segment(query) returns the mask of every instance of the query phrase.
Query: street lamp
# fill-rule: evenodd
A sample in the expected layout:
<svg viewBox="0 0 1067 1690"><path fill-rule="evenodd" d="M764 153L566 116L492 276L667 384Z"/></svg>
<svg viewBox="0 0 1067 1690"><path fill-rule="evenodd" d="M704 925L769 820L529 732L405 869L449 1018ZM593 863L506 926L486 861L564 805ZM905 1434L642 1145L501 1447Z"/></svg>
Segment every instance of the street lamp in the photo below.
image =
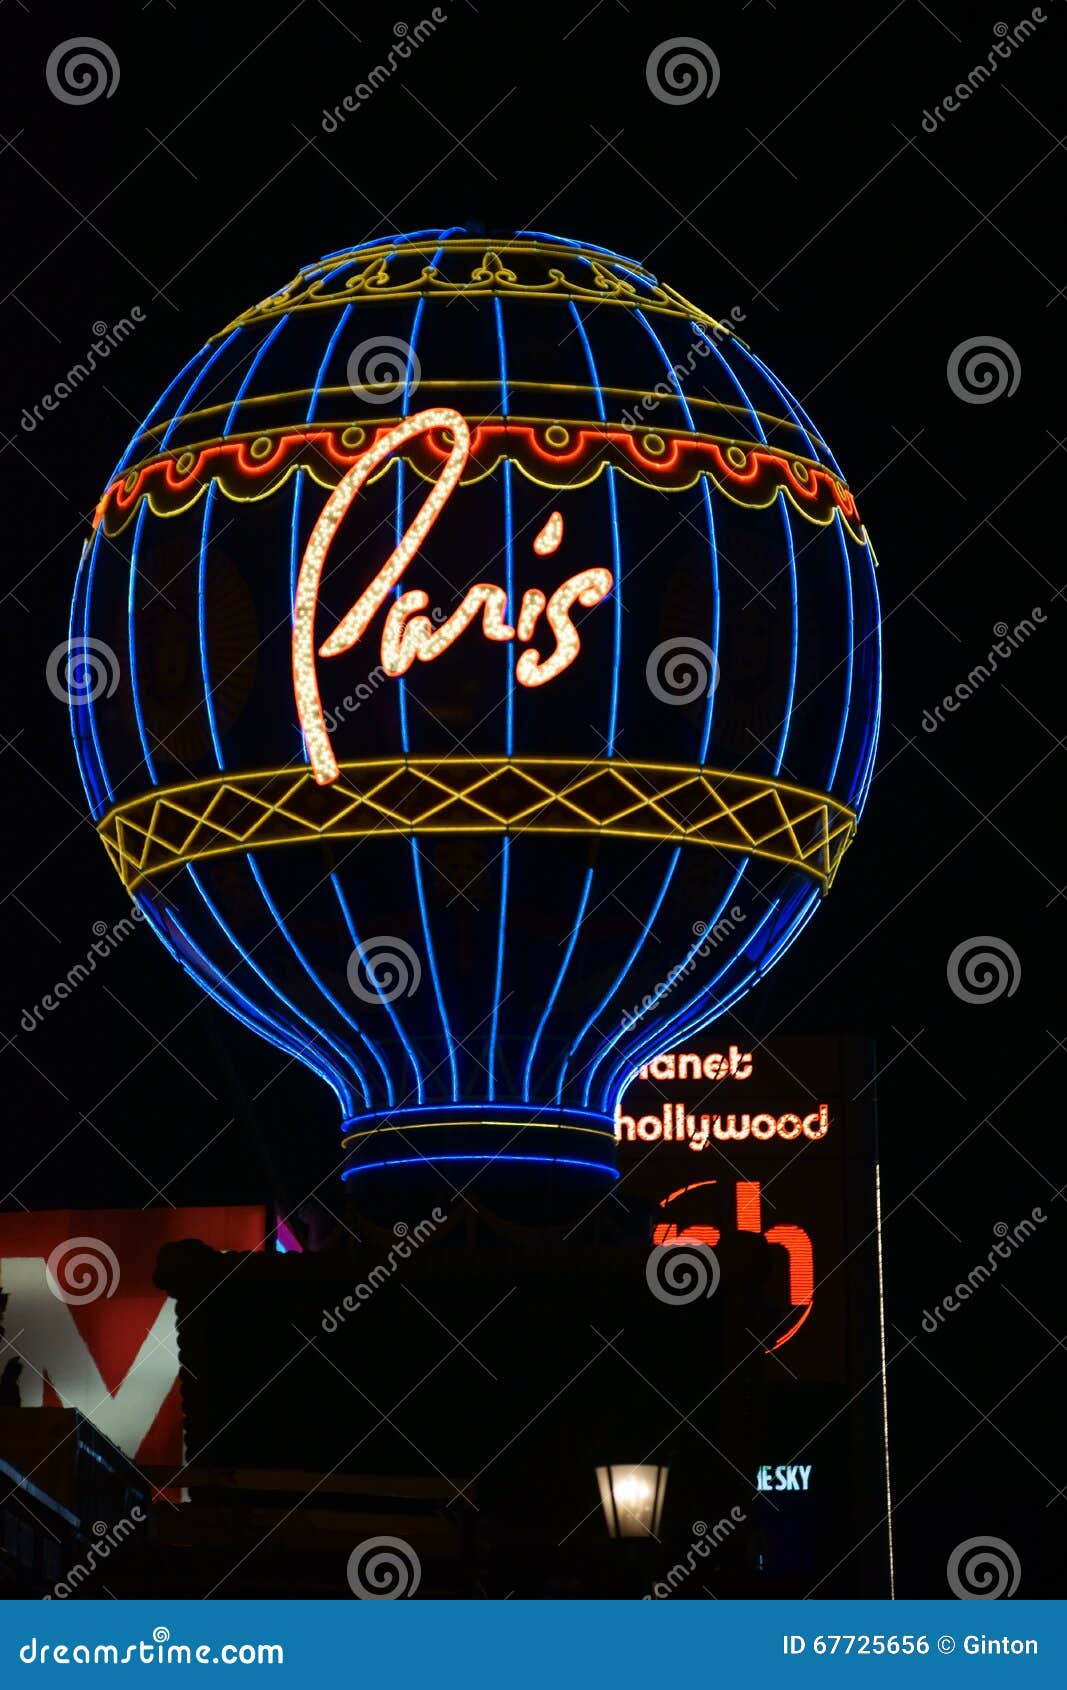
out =
<svg viewBox="0 0 1067 1690"><path fill-rule="evenodd" d="M604 1515L609 1534L613 1539L658 1537L669 1468L664 1464L622 1465L598 1466L596 1473Z"/></svg>

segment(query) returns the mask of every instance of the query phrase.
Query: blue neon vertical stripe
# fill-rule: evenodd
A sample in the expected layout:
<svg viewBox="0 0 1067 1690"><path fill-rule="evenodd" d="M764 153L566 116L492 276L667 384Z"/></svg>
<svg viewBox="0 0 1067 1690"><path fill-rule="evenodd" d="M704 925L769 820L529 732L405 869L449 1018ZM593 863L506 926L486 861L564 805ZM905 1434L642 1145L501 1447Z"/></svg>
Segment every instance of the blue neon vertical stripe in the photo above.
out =
<svg viewBox="0 0 1067 1690"><path fill-rule="evenodd" d="M881 722L882 706L882 640L879 599L873 553L869 544L865 542L864 549L869 569L873 625L872 632L876 647L874 709L866 753L866 762L859 780L856 798L850 798L858 813L862 812L868 796L873 775Z"/></svg>
<svg viewBox="0 0 1067 1690"><path fill-rule="evenodd" d="M609 465L603 470L608 494L613 573L613 630L614 646L606 753L609 758L614 755L617 739L622 652L623 612L623 564L614 466ZM606 412L596 364L584 322L576 304L571 300L569 309L582 345L592 387L599 420L606 422Z"/></svg>
<svg viewBox="0 0 1067 1690"><path fill-rule="evenodd" d="M211 481L204 503L198 558L197 610L198 614L198 646L206 713L217 768L221 771L225 765L219 735L209 668L207 572L210 530L217 484Z"/></svg>
<svg viewBox="0 0 1067 1690"><path fill-rule="evenodd" d="M798 587L795 550L786 494L779 490L776 502L782 516L789 559L791 615L791 645L790 676L785 713L773 772L777 775L783 766L794 704L799 642ZM758 415L747 392L730 364L712 338L708 337L696 323L690 325L708 346L724 370L749 411L752 422L762 443L768 443Z"/></svg>
<svg viewBox="0 0 1067 1690"><path fill-rule="evenodd" d="M790 915L787 925L774 947L762 957L759 965L761 973L768 972L782 952L791 944L818 906L822 896L821 887L815 886L800 900L794 913Z"/></svg>
<svg viewBox="0 0 1067 1690"><path fill-rule="evenodd" d="M797 567L791 520L785 495L780 489L777 498L783 518L789 561L791 617L791 646L789 682L785 714L773 771L776 777L783 767L790 729L795 696L799 649L799 619Z"/></svg>
<svg viewBox="0 0 1067 1690"><path fill-rule="evenodd" d="M562 1106L562 1093L571 1060L606 1003L610 1001L628 972L648 936L665 894L670 876L670 870L661 886L648 920L631 950L629 957L606 994L601 999L572 1043L561 1065L556 1090L556 1101L558 1106ZM671 871L680 852L681 847L675 847L672 854ZM577 924L572 934L572 941L577 937ZM588 1107L588 1094L582 1101ZM564 961L568 961L573 942ZM583 914L585 898L583 894Z"/></svg>
<svg viewBox="0 0 1067 1690"><path fill-rule="evenodd" d="M510 853L511 839L505 835L501 853L501 887L497 942L497 952L493 1002L491 1014L488 1072L488 1097L491 1102L496 1100L496 1063L497 1041L502 996L509 886Z"/></svg>
<svg viewBox="0 0 1067 1690"><path fill-rule="evenodd" d="M313 422L324 379L337 344L353 308L351 303L345 307L328 339L327 345L319 365L306 412L305 427ZM303 472L298 472L294 477L294 491L291 521L290 560L290 603L295 605L296 587L300 566L299 523L302 494L305 478ZM340 274L351 266L342 264L336 273Z"/></svg>
<svg viewBox="0 0 1067 1690"><path fill-rule="evenodd" d="M69 693L68 709L79 772L94 821L99 820L104 809L96 760L87 730L88 722L83 713L88 707L87 702L76 702L76 693L71 689ZM67 652L68 672L75 659L75 652L80 649L84 653L87 649L80 631L84 612L83 595L87 582L90 541L85 541L83 545L76 574L69 615Z"/></svg>
<svg viewBox="0 0 1067 1690"><path fill-rule="evenodd" d="M706 1001L717 985L737 966L744 953L729 957L701 995L705 1002L696 1012L696 1019L687 1018L681 1028L668 1022L666 1027L648 1030L637 1047L631 1047L613 1069L605 1084L603 1095L605 1110L612 1094L620 1085L620 1077L632 1074L654 1055L664 1050L676 1038L689 1036L722 1014L726 1001L734 1001L738 993L731 987L728 1000L718 1000L709 1008ZM780 900L775 899L748 938L746 949L750 947L774 914ZM744 979L750 980L760 972L757 964Z"/></svg>
<svg viewBox="0 0 1067 1690"><path fill-rule="evenodd" d="M422 1105L424 1096L422 1074L415 1052L394 1009L391 999L386 995L383 999L383 1004L403 1045L412 1066L415 1078L417 1104ZM357 950L361 949L361 942L346 899L337 874L333 872L330 876L353 946Z"/></svg>
<svg viewBox="0 0 1067 1690"><path fill-rule="evenodd" d="M690 328L709 349L727 376L748 412L757 439L764 444L768 443L759 415L743 385L713 337L707 335L701 326L695 322L690 322Z"/></svg>
<svg viewBox="0 0 1067 1690"><path fill-rule="evenodd" d="M139 550L144 526L149 507L147 499L142 501L135 524L130 557L127 606L127 633L130 688L138 733L149 778L151 784L156 785L156 771L153 757L150 749L141 704L138 674L137 642L135 633L136 589Z"/></svg>
<svg viewBox="0 0 1067 1690"><path fill-rule="evenodd" d="M644 934L606 996L579 1036L579 1044L605 1005L618 991L661 907L677 865L680 849L676 848L670 858L658 896ZM675 371L660 340L643 312L637 308L635 315L652 342L678 398L689 429L695 431L692 415ZM583 1101L588 1104L594 1074L609 1050L618 1045L622 1030L611 1032L602 1039L586 1069L587 1078ZM702 737L702 746L706 747L710 736L714 688L708 694L705 711L705 721ZM705 507L713 558L717 559L714 536L714 525L710 503L705 490ZM567 1062L573 1054L575 1046L568 1055ZM563 1077L561 1072L560 1087L562 1091ZM716 579L716 602L718 598Z"/></svg>
<svg viewBox="0 0 1067 1690"><path fill-rule="evenodd" d="M689 1039L712 1022L720 1018L732 1004L745 994L751 982L759 977L762 965L758 964L727 990L725 995L703 1014L697 1022L685 1028L684 1036ZM633 1061L628 1060L615 1074L622 1076L615 1081L615 1098L611 1098L610 1092L605 1093L605 1113L613 1113L626 1086L639 1067L655 1053L657 1047L649 1047L644 1056ZM774 913L778 903L777 899L766 913L752 936L754 938ZM723 974L739 960L734 957L733 962L724 966ZM661 1043L657 1049L664 1049Z"/></svg>
<svg viewBox="0 0 1067 1690"><path fill-rule="evenodd" d="M222 355L242 332L239 324L215 349L211 356L198 372L184 394L159 443L159 452L165 451L175 427L183 418L189 407L189 403L199 390L204 379Z"/></svg>
<svg viewBox="0 0 1067 1690"><path fill-rule="evenodd" d="M457 1060L434 949L424 888L418 840L413 836L410 840L413 873L423 933L425 954L429 965L434 995L440 1018L451 1080L453 1102L459 1099L459 1081ZM410 354L407 362L401 410L402 417L409 415L411 388L415 362L415 350L420 330L425 300L420 297L415 308L409 342ZM397 457L397 487L395 529L395 544L399 545L404 533L404 463ZM399 690L399 708L402 745L405 756L411 755L405 679L399 676L397 683ZM439 261L442 249L438 249L433 261L434 265ZM401 587L398 583L393 596L398 596Z"/></svg>
<svg viewBox="0 0 1067 1690"><path fill-rule="evenodd" d="M495 1102L497 1046L502 994L507 925L511 840L505 836L501 850L501 872L496 965L491 1015L488 1060L488 1098ZM510 460L505 458L503 466L504 538L505 579L507 599L506 620L512 621L515 609L513 504ZM510 408L507 353L502 304L499 298L493 298L494 322L498 355L500 392L499 409L505 422ZM511 758L514 750L514 696L513 651L506 645L501 654L505 669L505 755Z"/></svg>
<svg viewBox="0 0 1067 1690"><path fill-rule="evenodd" d="M337 346L354 307L350 303L345 306L327 339L327 343L319 364L307 408L305 422L309 426L314 420L323 385ZM295 602L296 585L301 561L300 522L304 476L300 473L295 477L290 526L290 602ZM391 1108L395 1101L395 1089L387 1067L373 1044L354 1020L341 1008L322 982L317 981L321 989L373 1052L382 1068ZM417 1094L421 1102L422 1094L422 1077L412 1048L391 1003L384 999L384 1005L413 1065ZM352 916L337 873L331 872L329 880L354 946L359 945ZM351 264L340 265L333 275L339 275L356 264L354 259ZM301 752L306 762L306 748L301 734Z"/></svg>
<svg viewBox="0 0 1067 1690"><path fill-rule="evenodd" d="M79 718L76 730L77 737L84 746L84 731L87 723L92 744L92 755L85 746L85 769L90 773L93 784L87 791L94 806L94 815L97 820L106 806L100 795L97 780L103 784L107 804L113 802L113 791L104 762L96 721L94 701L88 697L83 704L70 707L85 713L84 720ZM88 650L92 590L98 549L104 537L101 524L89 544L87 561L85 551L79 569L79 579L84 568L85 578L81 636L84 650ZM75 601L77 596L77 584L76 580Z"/></svg>
<svg viewBox="0 0 1067 1690"><path fill-rule="evenodd" d="M82 725L76 712L85 706L75 702L75 693L71 688L68 693L68 712L79 773L94 819L99 819L99 805L96 791L95 774L82 737ZM83 588L87 574L87 560L90 542L84 541L80 553L71 600L68 622L67 656L68 672L74 660L76 635ZM85 650L84 643L79 640L81 650Z"/></svg>
<svg viewBox="0 0 1067 1690"><path fill-rule="evenodd" d="M139 513L131 556L129 584L128 619L130 646L131 688L135 706L135 718L143 755L153 784L157 780L139 702L136 663L136 643L133 637L133 618L135 606L136 558L141 530L148 507L145 501ZM257 967L224 922L207 895L191 865L186 865L186 869L203 903L239 955L276 996L282 997ZM247 1005L249 1013L261 1018L273 1030L273 1036L266 1034L277 1047L296 1055L302 1055L283 1026L252 1003L237 987L232 987ZM352 1091L337 1075L334 1079L314 1064L309 1064L329 1083L348 1111L352 1108ZM163 942L167 944L165 933L158 922L153 922L154 929ZM253 1025L227 1002L223 1006L231 1010L248 1025ZM209 985L200 982L218 1001L222 1001ZM262 1031L258 1026L253 1026L254 1031Z"/></svg>
<svg viewBox="0 0 1067 1690"><path fill-rule="evenodd" d="M367 1091L361 1075L350 1054L299 1009L260 967L215 906L197 872L191 864L185 864L185 871L190 877L204 905L233 949L271 994L305 1025L340 1058L343 1071L350 1071L366 1103ZM282 1037L292 1036L284 1026L274 1022L274 1016L268 1017L265 1009L257 1011L277 1026Z"/></svg>
<svg viewBox="0 0 1067 1690"><path fill-rule="evenodd" d="M771 372L738 341L733 341L730 346L749 362L768 382L804 439L810 456L816 461L821 461L819 452L806 424L807 420L802 415L787 391Z"/></svg>
<svg viewBox="0 0 1067 1690"><path fill-rule="evenodd" d="M838 736L832 763L826 785L827 792L832 793L842 752L850 715L853 677L855 631L853 593L849 552L840 513L835 511L835 524L841 551L847 606L847 649L844 699Z"/></svg>
<svg viewBox="0 0 1067 1690"><path fill-rule="evenodd" d="M713 931L748 866L749 858L743 858L717 908L690 949L681 965L683 971L705 942L708 931ZM674 1013L657 1022L655 1028L648 1027L642 1036L665 1036L668 1029L693 1011L711 987L701 987L693 997L681 1003ZM626 1037L674 986L673 980L662 984L649 1003L640 1009L629 1022ZM590 1081L595 1082L595 1074L611 1053L611 1047L605 1049L595 1058L590 1070Z"/></svg>
<svg viewBox="0 0 1067 1690"><path fill-rule="evenodd" d="M392 1083L379 1051L309 963L291 934L284 918L267 888L262 872L253 855L248 853L246 860L274 923L286 941L295 958L311 982L355 1033L378 1064L383 1077L389 1106L395 1102ZM357 1069L361 1086L368 1108L371 1102L371 1092L365 1076L352 1054ZM328 1037L325 1030L303 1015L305 1022L324 1037Z"/></svg>
<svg viewBox="0 0 1067 1690"><path fill-rule="evenodd" d="M671 858L650 914L622 969L583 1026L581 1031L573 1043L562 1066L557 1101L561 1100L564 1078L569 1062L607 1004L612 1001L632 967L651 932L665 897L682 848L677 845L671 853ZM583 1094L583 1106L588 1107L592 1079L588 1079ZM614 1034L603 1043L614 1043L618 1035Z"/></svg>
<svg viewBox="0 0 1067 1690"><path fill-rule="evenodd" d="M213 479L206 494L199 553L198 584L198 626L199 648L205 704L210 734L218 769L224 770L224 758L218 731L208 657L207 598L207 568L211 522L217 485ZM237 390L222 431L224 437L229 435L244 397L262 359L289 320L288 315L283 315L259 345Z"/></svg>
<svg viewBox="0 0 1067 1690"><path fill-rule="evenodd" d="M207 572L211 527L217 484L212 482L207 493L201 530L198 567L198 642L206 713L217 768L222 771L225 765L212 688L209 655ZM370 1102L370 1092L365 1078L353 1054L346 1052L323 1027L318 1025L258 968L247 951L241 951L246 962L281 1002L344 1060L350 1063L365 1101ZM244 397L264 356L289 321L288 315L283 315L261 342L250 362L230 407L222 433L228 435L234 424ZM246 862L275 924L325 1000L338 1008L336 1001L299 952L279 912L269 896L253 856L248 853ZM237 946L237 940L210 902L199 878L193 874L193 880L202 898L231 942Z"/></svg>
<svg viewBox="0 0 1067 1690"><path fill-rule="evenodd" d="M344 1115L350 1115L354 1109L354 1095L338 1074L324 1064L324 1060L309 1040L304 1040L273 1022L218 970L178 920L172 910L168 910L168 920L198 959L198 967L174 944L166 930L149 914L149 919L157 937L187 975L222 1008L254 1033L293 1059L301 1062L319 1076L335 1092Z"/></svg>
<svg viewBox="0 0 1067 1690"><path fill-rule="evenodd" d="M524 1101L530 1101L530 1082L532 1067L541 1038L558 996L577 943L587 907L594 876L594 868L588 867L577 912L558 973L528 1052L524 1071L523 1090Z"/></svg>
<svg viewBox="0 0 1067 1690"><path fill-rule="evenodd" d="M152 425L153 418L160 412L173 391L177 388L192 368L209 350L209 343L205 343L186 363L161 394L147 414L109 477L109 484L126 468L135 447Z"/></svg>
<svg viewBox="0 0 1067 1690"><path fill-rule="evenodd" d="M846 479L830 449L804 407L779 380L756 354L747 352L749 359L762 373L771 385L780 395L791 410L796 412L803 420L809 433L817 439L822 448L822 453L829 465L843 482Z"/></svg>
<svg viewBox="0 0 1067 1690"><path fill-rule="evenodd" d="M712 651L718 661L721 611L716 530L710 490L707 478L702 475L700 482L704 505L709 547L712 600ZM674 388L690 433L698 432L682 386L659 338L643 313L638 309L636 315L653 341L666 368L669 381ZM717 688L711 685L706 696L705 717L700 744L699 763L704 763L708 754Z"/></svg>
<svg viewBox="0 0 1067 1690"><path fill-rule="evenodd" d="M433 988L441 1021L452 1085L452 1101L459 1101L459 1080L457 1060L433 945L423 882L420 853L417 839L412 835L411 845L416 888Z"/></svg>

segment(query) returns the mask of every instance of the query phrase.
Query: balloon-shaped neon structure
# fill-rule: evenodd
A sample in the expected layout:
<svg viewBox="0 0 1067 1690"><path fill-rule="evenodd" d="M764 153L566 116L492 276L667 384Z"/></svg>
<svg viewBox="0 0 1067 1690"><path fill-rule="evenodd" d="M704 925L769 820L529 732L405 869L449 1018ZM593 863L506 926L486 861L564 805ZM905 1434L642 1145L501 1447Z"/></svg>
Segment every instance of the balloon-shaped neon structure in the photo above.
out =
<svg viewBox="0 0 1067 1690"><path fill-rule="evenodd" d="M445 229L331 253L213 337L172 381L124 452L100 500L78 573L69 632L73 656L111 647L120 684L75 696L71 714L81 773L100 835L124 883L167 948L221 1006L324 1078L340 1100L346 1179L455 1160L596 1182L613 1174L615 1100L635 1067L715 1019L761 978L818 907L853 836L872 776L879 716L880 652L873 552L842 471L802 407L738 337L636 263L601 248L530 231L500 240Z"/></svg>

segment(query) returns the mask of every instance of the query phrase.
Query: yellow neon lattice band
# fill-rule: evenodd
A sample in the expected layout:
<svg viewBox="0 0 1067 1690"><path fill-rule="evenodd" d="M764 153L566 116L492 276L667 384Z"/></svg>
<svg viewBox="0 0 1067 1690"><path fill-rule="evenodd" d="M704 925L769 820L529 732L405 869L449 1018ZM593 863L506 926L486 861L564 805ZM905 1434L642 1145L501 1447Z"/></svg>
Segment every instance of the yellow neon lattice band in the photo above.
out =
<svg viewBox="0 0 1067 1690"><path fill-rule="evenodd" d="M766 859L805 872L828 889L856 828L855 812L831 796L775 779L701 767L557 758L454 757L388 758L340 764L339 779L318 787L308 766L228 774L154 790L114 807L99 825L99 833L125 886L130 891L187 862L269 847L384 834L582 834L712 847Z"/></svg>

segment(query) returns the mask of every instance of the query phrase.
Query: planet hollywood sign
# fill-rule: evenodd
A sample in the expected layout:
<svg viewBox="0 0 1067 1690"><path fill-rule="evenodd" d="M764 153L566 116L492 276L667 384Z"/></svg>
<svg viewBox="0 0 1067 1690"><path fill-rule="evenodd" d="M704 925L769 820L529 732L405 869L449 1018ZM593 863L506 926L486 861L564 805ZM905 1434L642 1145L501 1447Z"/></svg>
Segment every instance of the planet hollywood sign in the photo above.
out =
<svg viewBox="0 0 1067 1690"><path fill-rule="evenodd" d="M746 1110L700 1110L685 1102L667 1097L654 1113L625 1113L621 1102L614 1118L616 1139L620 1144L675 1144L699 1152L716 1143L744 1141L817 1141L826 1138L830 1127L830 1108L824 1100L811 1110L776 1112ZM751 1081L756 1069L753 1054L731 1043L726 1051L701 1054L695 1051L662 1053L640 1069L633 1079L646 1083L705 1082L715 1084Z"/></svg>

